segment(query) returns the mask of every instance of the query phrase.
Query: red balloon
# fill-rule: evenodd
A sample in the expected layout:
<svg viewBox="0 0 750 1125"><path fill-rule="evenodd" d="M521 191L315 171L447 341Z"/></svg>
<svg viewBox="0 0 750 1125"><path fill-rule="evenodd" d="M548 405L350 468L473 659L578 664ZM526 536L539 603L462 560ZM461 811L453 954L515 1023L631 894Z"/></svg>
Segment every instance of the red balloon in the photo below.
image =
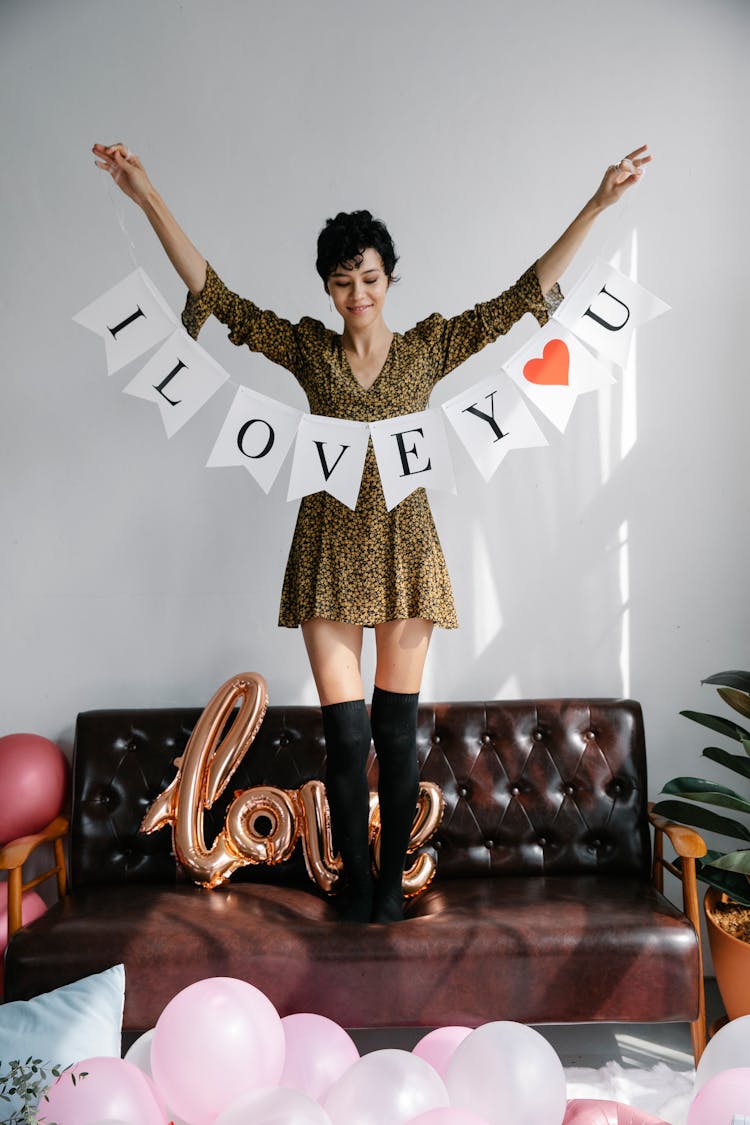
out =
<svg viewBox="0 0 750 1125"><path fill-rule="evenodd" d="M0 847L14 839L40 831L63 810L67 789L68 763L59 747L51 740L35 734L18 733L0 737L0 791L2 798L0 805Z"/></svg>

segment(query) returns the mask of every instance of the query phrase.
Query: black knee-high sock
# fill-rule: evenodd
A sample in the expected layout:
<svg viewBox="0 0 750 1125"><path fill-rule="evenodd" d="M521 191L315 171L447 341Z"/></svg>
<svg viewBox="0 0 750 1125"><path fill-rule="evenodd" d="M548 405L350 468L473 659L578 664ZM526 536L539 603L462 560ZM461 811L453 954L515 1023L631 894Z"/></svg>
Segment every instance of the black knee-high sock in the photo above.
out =
<svg viewBox="0 0 750 1125"><path fill-rule="evenodd" d="M373 921L381 922L397 921L403 919L403 904L402 883L406 851L415 814L419 785L419 774L416 751L418 693L406 694L386 691L375 686L371 710L371 724L379 770L379 794L381 829L380 874L376 888Z"/></svg>
<svg viewBox="0 0 750 1125"><path fill-rule="evenodd" d="M364 699L323 706L322 713L327 755L325 784L330 811L334 846L340 853L343 864L343 885L339 902L341 918L351 921L369 922L372 911L373 887L368 833L369 811L369 788L365 771L371 740L371 727Z"/></svg>

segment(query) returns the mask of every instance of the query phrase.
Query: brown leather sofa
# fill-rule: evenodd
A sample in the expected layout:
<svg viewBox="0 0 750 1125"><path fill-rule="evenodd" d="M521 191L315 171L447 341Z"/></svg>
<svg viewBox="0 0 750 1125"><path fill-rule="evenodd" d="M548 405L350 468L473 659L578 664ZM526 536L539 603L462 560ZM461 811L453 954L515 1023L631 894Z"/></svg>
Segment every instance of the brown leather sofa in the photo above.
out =
<svg viewBox="0 0 750 1125"><path fill-rule="evenodd" d="M175 868L168 828L147 836L138 831L145 810L175 775L173 764L201 712L185 709L94 711L79 715L75 742L69 893L43 916L11 937L6 958L6 1000L27 998L119 962L126 965L125 1028L149 1029L173 994L193 981L218 974L245 978L267 993L282 1015L305 1011L322 1013L346 1027L431 1027L505 1019L528 1023L690 1021L696 1058L706 1042L693 854L701 854L694 834L657 822L656 879L652 873L643 722L639 704L621 699L422 704L419 713L419 755L423 779L438 783L446 799L445 815L431 846L439 864L435 881L410 904L404 923L366 926L337 922L332 904L309 881L299 851L279 868L244 868L212 892L196 886ZM206 815L206 838L221 829L226 804L238 789L270 784L291 790L322 774L324 746L319 708L270 706L255 742L231 781L231 793ZM683 851L687 916L659 893L663 832ZM375 756L370 761L371 788L376 788Z"/></svg>

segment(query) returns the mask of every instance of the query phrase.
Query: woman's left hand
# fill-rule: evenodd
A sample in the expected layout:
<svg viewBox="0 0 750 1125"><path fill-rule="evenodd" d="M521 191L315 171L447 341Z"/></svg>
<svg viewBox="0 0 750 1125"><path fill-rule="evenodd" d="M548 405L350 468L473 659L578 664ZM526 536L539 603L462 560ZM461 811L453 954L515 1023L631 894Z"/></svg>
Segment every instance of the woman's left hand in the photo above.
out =
<svg viewBox="0 0 750 1125"><path fill-rule="evenodd" d="M643 177L644 166L652 160L652 155L645 155L648 145L643 145L630 153L617 164L609 166L600 185L592 198L592 202L599 208L605 208L618 201L624 192Z"/></svg>

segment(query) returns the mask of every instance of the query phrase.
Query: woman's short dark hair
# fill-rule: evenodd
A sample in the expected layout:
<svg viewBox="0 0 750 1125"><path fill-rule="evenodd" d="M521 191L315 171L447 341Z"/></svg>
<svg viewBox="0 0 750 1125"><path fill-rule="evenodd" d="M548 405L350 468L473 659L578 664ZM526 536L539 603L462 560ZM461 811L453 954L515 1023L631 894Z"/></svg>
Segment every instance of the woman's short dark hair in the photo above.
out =
<svg viewBox="0 0 750 1125"><path fill-rule="evenodd" d="M359 265L366 250L372 247L380 255L386 275L390 280L395 280L393 273L398 258L393 241L384 223L374 218L368 210L362 210L349 213L340 212L332 219L327 219L326 224L318 236L316 269L326 285L330 276L339 266L348 269L355 268Z"/></svg>

